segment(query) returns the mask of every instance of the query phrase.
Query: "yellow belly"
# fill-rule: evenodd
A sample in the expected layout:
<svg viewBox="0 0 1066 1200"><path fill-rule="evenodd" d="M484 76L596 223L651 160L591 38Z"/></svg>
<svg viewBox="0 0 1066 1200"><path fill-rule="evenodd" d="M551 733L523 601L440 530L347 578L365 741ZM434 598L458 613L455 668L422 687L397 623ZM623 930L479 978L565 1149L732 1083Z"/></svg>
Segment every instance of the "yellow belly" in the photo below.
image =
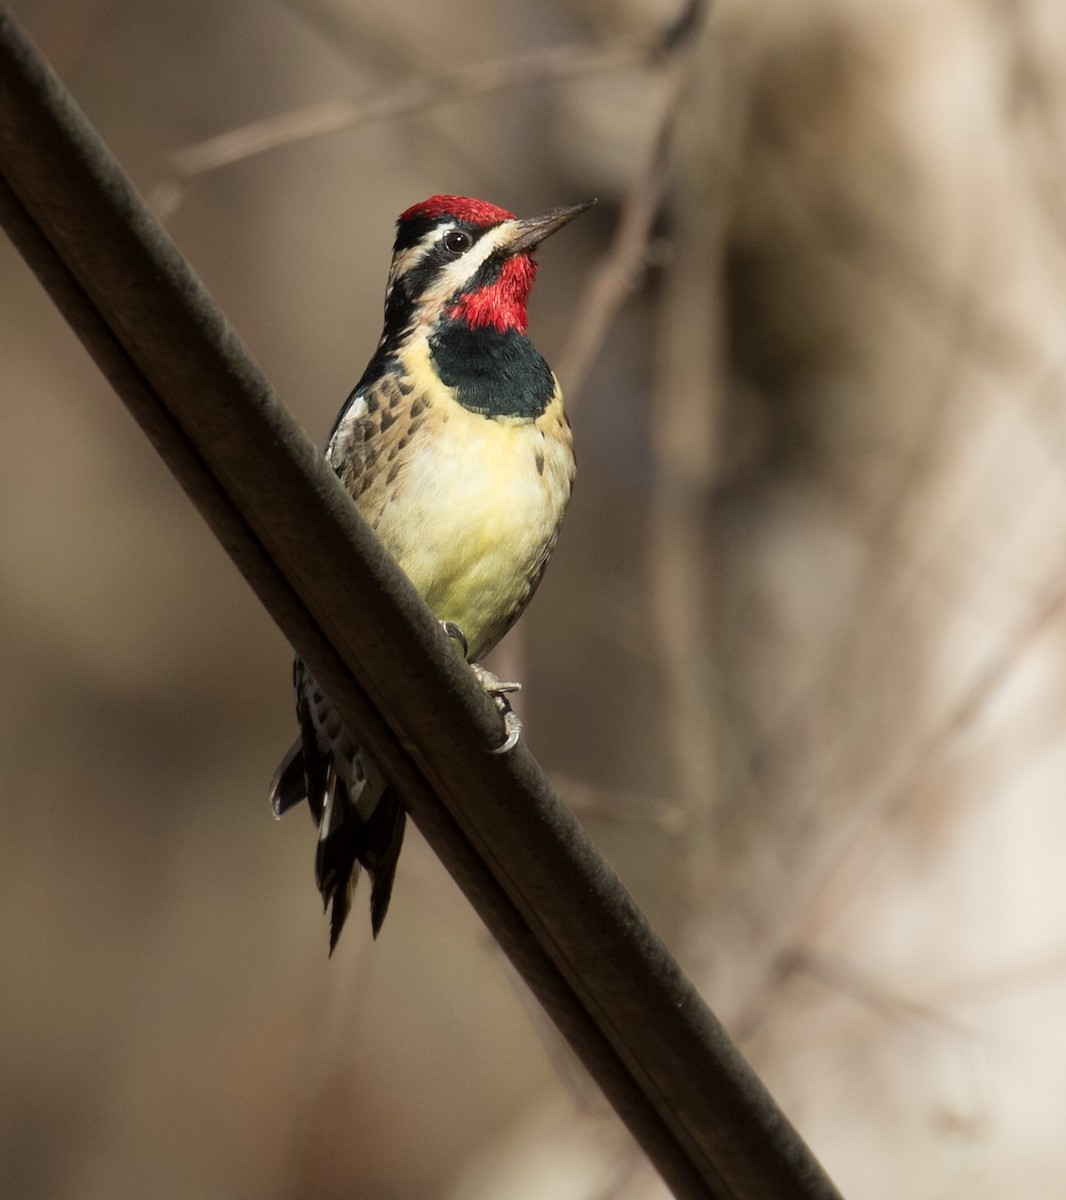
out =
<svg viewBox="0 0 1066 1200"><path fill-rule="evenodd" d="M472 658L482 656L502 637L529 600L553 545L569 494L572 466L568 437L550 436L541 423L507 424L449 404L446 422L429 421L411 441L395 493L377 516L376 529L438 619L456 622L466 635Z"/></svg>

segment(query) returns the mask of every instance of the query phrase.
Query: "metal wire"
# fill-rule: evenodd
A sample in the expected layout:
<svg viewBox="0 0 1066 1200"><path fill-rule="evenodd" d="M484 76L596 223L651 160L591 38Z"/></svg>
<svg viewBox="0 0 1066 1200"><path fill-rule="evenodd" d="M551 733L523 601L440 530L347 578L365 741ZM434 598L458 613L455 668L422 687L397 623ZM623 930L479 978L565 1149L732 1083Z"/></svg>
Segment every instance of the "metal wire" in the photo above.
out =
<svg viewBox="0 0 1066 1200"><path fill-rule="evenodd" d="M420 599L359 516L340 484L270 388L180 254L148 213L96 134L0 1L0 221L271 614L383 768L400 787L411 815L676 1195L691 1200L832 1200L838 1193L597 851L561 803L524 746L503 757L487 752L500 739L499 718Z"/></svg>

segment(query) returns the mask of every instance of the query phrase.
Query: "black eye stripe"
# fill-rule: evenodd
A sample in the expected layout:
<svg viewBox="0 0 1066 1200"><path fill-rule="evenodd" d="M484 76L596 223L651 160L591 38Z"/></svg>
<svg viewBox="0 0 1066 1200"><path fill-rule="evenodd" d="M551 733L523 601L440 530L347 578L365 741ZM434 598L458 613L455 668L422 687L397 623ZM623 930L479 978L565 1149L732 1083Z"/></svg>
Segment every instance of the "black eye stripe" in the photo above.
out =
<svg viewBox="0 0 1066 1200"><path fill-rule="evenodd" d="M464 231L473 238L468 248L457 253L446 246L447 235L434 244L407 270L394 281L393 292L388 308L398 313L403 307L409 311L418 298L430 288L440 273L467 252L487 230L479 230L474 233ZM492 252L478 267L474 275L458 288L456 294L478 289L495 280L499 275L505 256L502 252Z"/></svg>
<svg viewBox="0 0 1066 1200"><path fill-rule="evenodd" d="M418 217L410 218L398 226L396 240L394 246L394 254L420 244L426 236L442 226L451 225L455 230L467 233L471 237L470 246L474 245L481 237L502 222L498 222L488 226L481 226L446 215L432 217Z"/></svg>
<svg viewBox="0 0 1066 1200"><path fill-rule="evenodd" d="M427 240L428 245L409 267L393 279L392 286L386 302L385 323L386 341L400 337L411 325L417 313L420 300L433 286L444 270L457 262L474 247L483 236L497 227L499 223L485 227L479 227L444 216L431 219L415 218L405 222L398 232L397 245L400 252ZM506 254L501 251L491 251L477 267L472 277L458 285L452 298L485 286L499 277ZM470 241L463 249L448 249L448 239L457 232ZM448 225L446 232L439 227Z"/></svg>
<svg viewBox="0 0 1066 1200"><path fill-rule="evenodd" d="M394 253L409 249L421 243L425 237L444 222L446 218L440 217L429 218L420 216L408 219L397 226L397 234L394 246Z"/></svg>

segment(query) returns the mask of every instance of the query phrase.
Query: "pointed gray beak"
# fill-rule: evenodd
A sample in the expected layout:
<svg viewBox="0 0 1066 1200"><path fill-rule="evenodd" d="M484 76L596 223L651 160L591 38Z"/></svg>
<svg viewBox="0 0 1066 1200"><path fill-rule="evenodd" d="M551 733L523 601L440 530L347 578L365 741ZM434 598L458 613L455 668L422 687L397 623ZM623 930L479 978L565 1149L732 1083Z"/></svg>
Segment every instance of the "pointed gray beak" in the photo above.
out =
<svg viewBox="0 0 1066 1200"><path fill-rule="evenodd" d="M538 217L521 219L516 222L516 235L507 247L509 253L528 252L596 203L595 198L578 204L556 208Z"/></svg>

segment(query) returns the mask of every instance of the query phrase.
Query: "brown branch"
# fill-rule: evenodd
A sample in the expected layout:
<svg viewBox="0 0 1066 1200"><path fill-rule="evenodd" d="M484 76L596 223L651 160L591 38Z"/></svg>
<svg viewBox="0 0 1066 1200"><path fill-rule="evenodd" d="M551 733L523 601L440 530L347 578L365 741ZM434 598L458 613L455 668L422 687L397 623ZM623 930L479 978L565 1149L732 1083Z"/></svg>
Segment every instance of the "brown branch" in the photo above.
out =
<svg viewBox="0 0 1066 1200"><path fill-rule="evenodd" d="M659 52L658 40L653 46L628 43L599 47L575 46L552 47L464 68L440 76L408 80L371 98L362 100L333 99L250 123L176 150L168 159L169 172L181 179L191 178L285 145L355 127L423 112L439 106L519 87L618 70L648 62Z"/></svg>
<svg viewBox="0 0 1066 1200"><path fill-rule="evenodd" d="M573 778L553 773L553 781L570 809L585 817L593 817L598 820L624 825L649 825L671 835L683 834L688 823L688 813L682 807L663 798L594 785Z"/></svg>
<svg viewBox="0 0 1066 1200"><path fill-rule="evenodd" d="M665 84L654 136L643 163L634 176L623 199L620 214L612 241L579 301L575 321L560 360L559 372L570 404L575 404L616 314L634 290L647 263L647 251L652 228L668 183L670 162L688 74L691 50L711 8L701 0L688 0L681 13L656 42Z"/></svg>
<svg viewBox="0 0 1066 1200"><path fill-rule="evenodd" d="M743 1028L745 1037L750 1037L769 1010L771 999L789 975L779 964L807 957L827 921L840 910L843 897L853 891L865 876L867 863L878 848L884 827L903 813L920 796L920 785L934 767L948 756L953 746L974 726L1020 664L1022 657L1035 640L1066 611L1066 564L1061 565L1053 585L1001 643L935 729L925 738L902 775L886 784L868 799L850 833L846 836L800 910L802 914L775 967L753 988L738 1009L740 1016L729 1024L731 1029Z"/></svg>
<svg viewBox="0 0 1066 1200"><path fill-rule="evenodd" d="M0 1L0 218L20 249L335 705L397 787L421 829L675 1193L693 1200L832 1200L836 1190L611 871L555 796L529 752L520 745L506 757L487 752L499 736L499 716L407 579L358 514L338 479L275 395L189 267L146 209L95 132Z"/></svg>

